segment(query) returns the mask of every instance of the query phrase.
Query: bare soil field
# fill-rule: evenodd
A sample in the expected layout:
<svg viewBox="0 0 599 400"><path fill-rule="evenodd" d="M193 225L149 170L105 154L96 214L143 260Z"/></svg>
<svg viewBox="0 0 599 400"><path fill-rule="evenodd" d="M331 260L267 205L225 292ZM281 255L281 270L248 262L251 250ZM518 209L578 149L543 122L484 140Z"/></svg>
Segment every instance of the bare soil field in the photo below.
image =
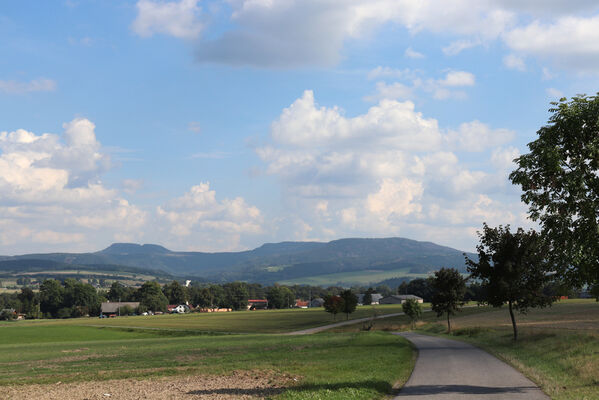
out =
<svg viewBox="0 0 599 400"><path fill-rule="evenodd" d="M150 399L162 400L167 399L205 399L216 400L239 399L258 399L271 397L282 392L284 388L293 384L298 379L289 375L269 373L262 371L236 371L229 375L212 376L208 375L177 377L164 377L142 380L131 379L82 382L64 384L60 382L51 384L38 384L22 386L9 386L3 388L3 398L13 400L26 400L33 399L52 400L77 399L98 400L117 399L121 400Z"/></svg>

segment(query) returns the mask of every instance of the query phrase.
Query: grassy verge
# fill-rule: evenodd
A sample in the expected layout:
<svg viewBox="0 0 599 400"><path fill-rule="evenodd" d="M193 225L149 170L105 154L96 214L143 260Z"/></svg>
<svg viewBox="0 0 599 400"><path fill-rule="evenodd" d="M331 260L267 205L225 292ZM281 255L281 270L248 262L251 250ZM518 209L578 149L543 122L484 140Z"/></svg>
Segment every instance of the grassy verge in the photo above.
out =
<svg viewBox="0 0 599 400"><path fill-rule="evenodd" d="M257 335L235 335L164 337L162 331L144 331L120 329L68 326L0 327L0 385L18 385L97 381L129 378L142 379L147 377L185 375L229 375L237 371L265 371L272 375L292 377L277 397L285 399L376 399L386 396L395 382L405 383L413 367L414 357L410 344L401 338L383 333L370 333L322 334L306 336ZM61 336L70 341L58 340Z"/></svg>

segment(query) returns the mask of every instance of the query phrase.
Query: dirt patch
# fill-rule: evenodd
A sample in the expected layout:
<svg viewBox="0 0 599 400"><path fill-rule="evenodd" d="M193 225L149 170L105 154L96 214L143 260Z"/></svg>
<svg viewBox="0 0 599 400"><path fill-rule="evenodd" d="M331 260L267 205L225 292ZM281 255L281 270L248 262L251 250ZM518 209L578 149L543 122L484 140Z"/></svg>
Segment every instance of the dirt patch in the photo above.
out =
<svg viewBox="0 0 599 400"><path fill-rule="evenodd" d="M59 382L55 384L18 386L9 386L2 389L3 398L14 400L38 399L49 400L101 400L166 399L208 399L215 400L238 399L260 399L270 397L283 392L285 388L296 382L297 378L287 375L282 375L259 371L237 371L230 375L224 376L210 376L164 377L145 380L126 379L63 384Z"/></svg>

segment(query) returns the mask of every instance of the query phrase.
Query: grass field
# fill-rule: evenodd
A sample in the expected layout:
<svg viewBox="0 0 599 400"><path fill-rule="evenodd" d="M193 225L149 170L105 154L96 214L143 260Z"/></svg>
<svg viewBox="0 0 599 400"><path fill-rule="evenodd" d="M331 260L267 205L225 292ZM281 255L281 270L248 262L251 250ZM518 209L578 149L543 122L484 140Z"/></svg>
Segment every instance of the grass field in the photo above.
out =
<svg viewBox="0 0 599 400"><path fill-rule="evenodd" d="M599 304L593 300L569 300L554 304L551 308L531 310L528 315L516 315L519 328L519 342L513 343L511 323L507 309L494 309L487 307L465 309L451 321L454 331L452 338L468 341L491 352L514 366L538 384L552 399L565 400L584 400L599 399ZM423 319L418 325L418 329L425 333L444 335L447 326L443 317L438 319L433 313L423 313ZM376 321L375 330L409 330L409 321L405 316ZM359 331L360 325L336 329L340 332Z"/></svg>
<svg viewBox="0 0 599 400"><path fill-rule="evenodd" d="M90 327L69 325L4 324L0 329L0 385L10 398L26 398L49 391L67 393L74 386L106 381L98 393L110 392L117 396L115 380L153 378L152 382L161 377L201 376L211 380L228 380L233 388L213 390L215 395L229 394L231 399L256 393L254 388L237 388L241 380L254 380L267 376L269 385L268 397L287 399L379 399L390 393L394 384L406 382L413 367L414 355L411 346L401 338L383 333L366 333L324 334L305 336L267 335L202 335L159 330L144 330ZM125 390L135 382L126 381ZM203 385L194 390L203 393Z"/></svg>
<svg viewBox="0 0 599 400"><path fill-rule="evenodd" d="M285 285L306 284L316 286L329 286L341 283L346 286L359 285L368 285L376 283L386 279L407 277L411 279L420 278L425 278L429 276L428 274L409 273L409 269L403 268L404 269L386 270L364 270L352 272L347 272L321 275L284 280L278 282Z"/></svg>
<svg viewBox="0 0 599 400"><path fill-rule="evenodd" d="M333 322L332 316L321 308L304 309L271 310L261 311L245 311L225 313L207 313L175 314L155 316L146 316L124 317L106 319L92 318L83 318L60 320L41 320L19 321L20 325L51 326L64 326L68 325L89 326L153 328L209 332L244 333L281 333L329 324ZM379 305L374 308L370 306L361 306L349 317L353 319L372 316L376 309L376 314L385 314L401 312L401 305ZM345 315L337 315L337 321L345 320ZM4 324L0 321L0 327Z"/></svg>

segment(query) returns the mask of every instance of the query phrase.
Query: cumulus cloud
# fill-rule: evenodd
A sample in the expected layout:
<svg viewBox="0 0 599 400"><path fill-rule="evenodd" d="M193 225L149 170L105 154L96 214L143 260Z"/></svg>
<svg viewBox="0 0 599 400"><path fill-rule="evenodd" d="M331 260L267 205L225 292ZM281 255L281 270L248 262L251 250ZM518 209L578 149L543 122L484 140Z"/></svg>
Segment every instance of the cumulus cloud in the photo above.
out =
<svg viewBox="0 0 599 400"><path fill-rule="evenodd" d="M14 232L14 235L0 235L0 249L7 249L11 252L18 251L29 243L40 243L39 249L53 250L52 245L70 244L69 249L76 249L89 244L100 236L109 240L118 232L137 232L146 220L146 213L120 196L116 190L105 187L99 180L99 175L109 167L108 158L103 152L95 134L95 125L87 119L77 118L63 125L64 131L62 138L55 134L45 133L40 135L21 129L12 132L0 131L0 219L6 232Z"/></svg>
<svg viewBox="0 0 599 400"><path fill-rule="evenodd" d="M595 70L599 65L599 16L587 17L578 17L570 16L557 19L554 23L543 23L539 21L534 21L526 26L513 29L505 34L506 44L512 49L521 53L530 54L549 59L559 66L581 70Z"/></svg>
<svg viewBox="0 0 599 400"><path fill-rule="evenodd" d="M312 91L307 91L280 114L271 126L269 143L256 149L257 153L266 164L266 173L280 178L285 200L293 206L292 220L299 219L309 226L311 236L328 239L340 236L359 235L380 236L399 235L436 240L444 233L443 243L461 246L474 240L474 233L484 221L520 222L520 204L518 195L509 198L505 193L511 189L506 183L508 159L516 154L512 147L503 147L501 152L496 149L509 143L513 138L513 131L494 129L479 121L466 122L454 129L442 129L436 120L423 116L410 101L382 100L362 114L349 117L338 107L323 107L316 104ZM493 161L481 168L474 168L465 161L467 153L481 153ZM469 82L460 78L447 83ZM455 236L451 237L449 228L454 228Z"/></svg>
<svg viewBox="0 0 599 400"><path fill-rule="evenodd" d="M162 1L143 0L139 0L136 5L137 9L137 15L130 28L137 34L142 37L150 37L156 34L162 34L183 39L194 39L199 37L203 27L199 19L200 8L197 4L199 0Z"/></svg>
<svg viewBox="0 0 599 400"><path fill-rule="evenodd" d="M11 94L24 94L32 92L45 92L52 91L56 90L57 85L55 81L50 79L44 78L38 78L40 79L35 79L28 82L20 82L12 80L0 80L0 92Z"/></svg>
<svg viewBox="0 0 599 400"><path fill-rule="evenodd" d="M546 91L547 95L550 97L557 99L564 97L564 96L563 92L555 88L547 88Z"/></svg>
<svg viewBox="0 0 599 400"><path fill-rule="evenodd" d="M234 250L239 249L241 235L253 235L262 233L263 217L261 212L257 207L249 205L241 196L231 199L226 198L219 201L216 196L216 192L210 189L209 183L201 183L190 188L187 193L157 208L157 215L162 222L167 224L168 234L175 236L178 243L187 243L189 247L194 247L205 251L214 249L225 250Z"/></svg>
<svg viewBox="0 0 599 400"><path fill-rule="evenodd" d="M376 93L371 95L365 96L363 100L374 102L378 101L382 99L407 99L412 97L413 92L411 88L399 82L395 82L391 84L386 83L381 81L376 83Z"/></svg>

